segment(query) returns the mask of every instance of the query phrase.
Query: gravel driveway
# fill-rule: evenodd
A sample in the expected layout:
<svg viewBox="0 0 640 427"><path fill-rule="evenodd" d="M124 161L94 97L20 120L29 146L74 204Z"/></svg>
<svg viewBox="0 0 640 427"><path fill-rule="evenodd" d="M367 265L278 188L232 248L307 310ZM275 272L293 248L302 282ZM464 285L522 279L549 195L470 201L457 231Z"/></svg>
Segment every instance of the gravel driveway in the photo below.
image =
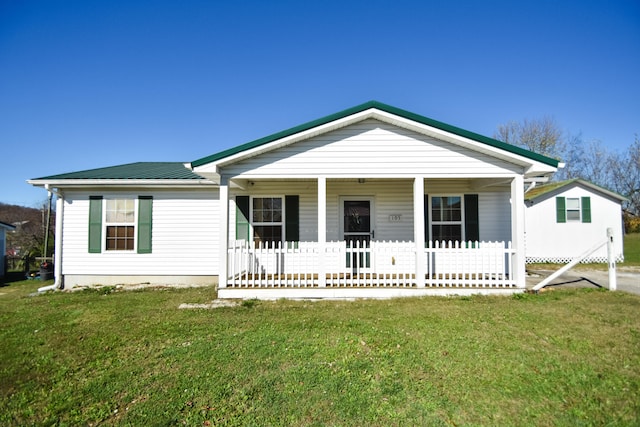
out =
<svg viewBox="0 0 640 427"><path fill-rule="evenodd" d="M580 287L602 287L608 289L609 285L608 274L608 270L600 270L584 269L580 266L570 270L554 280L545 288ZM617 290L640 295L640 267L633 267L617 266ZM527 282L527 289L531 289L545 278L552 274L555 270L545 270L537 269L532 271L528 271Z"/></svg>

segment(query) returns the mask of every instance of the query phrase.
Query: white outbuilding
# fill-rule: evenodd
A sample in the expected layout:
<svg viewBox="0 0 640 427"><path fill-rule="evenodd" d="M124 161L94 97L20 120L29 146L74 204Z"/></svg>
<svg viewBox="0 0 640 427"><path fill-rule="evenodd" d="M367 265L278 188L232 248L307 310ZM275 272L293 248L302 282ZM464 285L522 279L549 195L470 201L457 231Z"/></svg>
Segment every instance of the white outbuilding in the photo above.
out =
<svg viewBox="0 0 640 427"><path fill-rule="evenodd" d="M623 196L581 179L574 179L566 181L555 182L535 187L525 193L526 263L567 263L605 240L608 227L613 230L615 257L617 262L623 261L623 239L624 229L622 213L622 202L626 200ZM607 262L607 246L603 246L585 258L582 262Z"/></svg>

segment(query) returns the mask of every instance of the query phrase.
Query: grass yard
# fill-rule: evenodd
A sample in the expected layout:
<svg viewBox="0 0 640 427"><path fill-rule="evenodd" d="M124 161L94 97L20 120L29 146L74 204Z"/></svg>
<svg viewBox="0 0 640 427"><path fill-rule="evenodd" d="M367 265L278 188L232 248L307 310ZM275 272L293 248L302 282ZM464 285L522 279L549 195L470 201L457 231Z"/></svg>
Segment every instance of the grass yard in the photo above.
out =
<svg viewBox="0 0 640 427"><path fill-rule="evenodd" d="M552 291L537 295L524 294L513 297L432 298L344 302L247 301L240 306L210 310L178 310L179 303L206 303L215 297L213 288L113 292L109 289L29 296L41 283L21 282L0 288L0 425L382 425L640 425L640 297L624 293L585 289Z"/></svg>
<svg viewBox="0 0 640 427"><path fill-rule="evenodd" d="M640 267L640 233L625 234L623 243L624 259L623 263L617 264L621 267ZM536 263L534 264L528 264L526 269L533 270L547 269L556 270L560 268L565 264L545 263ZM573 268L577 270L583 269L607 270L608 265L605 261L604 263L590 263L578 264Z"/></svg>
<svg viewBox="0 0 640 427"><path fill-rule="evenodd" d="M640 266L640 233L631 233L624 236L624 249L625 261L622 265L629 265Z"/></svg>

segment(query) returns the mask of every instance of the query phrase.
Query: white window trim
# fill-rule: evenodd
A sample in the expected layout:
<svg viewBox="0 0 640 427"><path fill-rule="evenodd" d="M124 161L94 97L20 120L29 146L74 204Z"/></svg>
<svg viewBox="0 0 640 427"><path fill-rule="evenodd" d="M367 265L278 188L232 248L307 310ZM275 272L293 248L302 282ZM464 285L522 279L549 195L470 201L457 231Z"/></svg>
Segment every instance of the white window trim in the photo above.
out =
<svg viewBox="0 0 640 427"><path fill-rule="evenodd" d="M565 197L565 218L566 222L582 222L582 197ZM577 209L569 209L569 200L577 200L578 205ZM569 211L573 212L577 211L578 215L577 219L569 217Z"/></svg>
<svg viewBox="0 0 640 427"><path fill-rule="evenodd" d="M280 242L284 242L286 234L285 231L286 221L285 214L286 216L285 207L285 195L250 195L249 207L250 241L253 242L255 238L254 230L254 226L281 226L281 233ZM281 202L281 214L282 214L280 222L253 222L254 204L254 199L266 199L268 198L280 198Z"/></svg>
<svg viewBox="0 0 640 427"><path fill-rule="evenodd" d="M429 235L431 241L436 241L433 235L433 225L461 225L461 242L466 241L465 230L465 207L464 194L448 193L437 193L435 194L429 194L428 208L429 210L428 216L429 220ZM432 201L434 197L438 198L447 197L459 197L461 202L461 221L434 221L433 218L433 208L432 210L433 203Z"/></svg>
<svg viewBox="0 0 640 427"><path fill-rule="evenodd" d="M138 201L138 197L130 196L122 196L116 195L114 196L103 196L102 205L102 238L101 247L102 253L109 254L137 253L138 243L138 214L139 210ZM107 226L134 226L134 247L130 250L107 250ZM134 204L134 218L133 223L107 223L107 200L125 200L133 200Z"/></svg>

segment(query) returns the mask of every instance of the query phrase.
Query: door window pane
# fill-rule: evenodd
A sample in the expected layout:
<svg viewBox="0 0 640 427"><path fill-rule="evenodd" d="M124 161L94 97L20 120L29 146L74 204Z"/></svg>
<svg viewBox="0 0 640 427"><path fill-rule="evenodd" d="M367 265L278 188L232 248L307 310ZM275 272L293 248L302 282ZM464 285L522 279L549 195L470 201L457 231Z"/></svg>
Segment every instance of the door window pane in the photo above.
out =
<svg viewBox="0 0 640 427"><path fill-rule="evenodd" d="M371 229L370 206L370 202L365 200L366 201L344 201L344 229L345 233L356 232L370 233Z"/></svg>

